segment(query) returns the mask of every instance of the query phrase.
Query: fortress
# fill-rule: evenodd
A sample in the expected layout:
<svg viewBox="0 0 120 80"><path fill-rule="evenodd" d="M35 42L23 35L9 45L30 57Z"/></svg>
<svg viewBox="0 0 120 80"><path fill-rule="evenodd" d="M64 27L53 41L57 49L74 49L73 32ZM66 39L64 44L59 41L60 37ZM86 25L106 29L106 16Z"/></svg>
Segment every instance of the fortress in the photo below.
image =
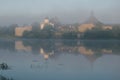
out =
<svg viewBox="0 0 120 80"><path fill-rule="evenodd" d="M105 30L107 29L112 30L113 27L109 25L105 25L101 22L95 17L93 12L91 12L91 14L89 18L87 19L89 20L87 20L83 23L76 27L78 28L76 29L81 33L83 33L87 30L90 30L94 28L95 27L97 26L95 25L102 25L102 29ZM15 36L20 37L22 37L24 32L27 31L32 31L32 27L34 26L24 26L22 27L16 27L15 30ZM50 26L54 27L55 23L53 23L47 18L45 18L43 22L39 24L39 28L40 30L44 29L46 25L52 25ZM70 25L66 27L63 26L65 25L60 25L62 26L57 26L58 30L61 30L62 32L62 30L66 32L67 31L72 31L77 30L75 29L74 29L76 26L72 26L72 27L71 29Z"/></svg>
<svg viewBox="0 0 120 80"><path fill-rule="evenodd" d="M15 36L23 36L23 33L26 31L31 31L32 30L32 26L25 26L21 27L16 27L15 30Z"/></svg>
<svg viewBox="0 0 120 80"><path fill-rule="evenodd" d="M32 31L32 27L34 26L23 26L21 27L16 27L15 30L15 36L20 37L24 35L22 34L26 31ZM44 29L46 25L50 25L54 27L54 24L50 22L48 18L45 18L43 22L41 23L40 24L39 28L40 30Z"/></svg>
<svg viewBox="0 0 120 80"><path fill-rule="evenodd" d="M84 32L87 30L91 30L93 28L97 25L103 25L105 26L102 26L103 31L104 30L108 29L111 30L112 28L112 26L106 25L105 25L97 19L94 15L94 13L92 11L91 14L87 21L86 21L78 27L79 32L83 33Z"/></svg>

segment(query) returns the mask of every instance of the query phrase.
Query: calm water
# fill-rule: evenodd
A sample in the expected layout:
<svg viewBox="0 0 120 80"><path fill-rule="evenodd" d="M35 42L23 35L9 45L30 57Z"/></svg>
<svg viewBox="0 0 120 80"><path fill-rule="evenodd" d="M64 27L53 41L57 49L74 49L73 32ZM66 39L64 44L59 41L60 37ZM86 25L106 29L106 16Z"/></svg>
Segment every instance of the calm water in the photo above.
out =
<svg viewBox="0 0 120 80"><path fill-rule="evenodd" d="M5 70L0 69L0 80L48 80L120 80L120 41L89 41L69 40L13 40L0 40L0 64L4 62L5 63L9 66L9 69Z"/></svg>

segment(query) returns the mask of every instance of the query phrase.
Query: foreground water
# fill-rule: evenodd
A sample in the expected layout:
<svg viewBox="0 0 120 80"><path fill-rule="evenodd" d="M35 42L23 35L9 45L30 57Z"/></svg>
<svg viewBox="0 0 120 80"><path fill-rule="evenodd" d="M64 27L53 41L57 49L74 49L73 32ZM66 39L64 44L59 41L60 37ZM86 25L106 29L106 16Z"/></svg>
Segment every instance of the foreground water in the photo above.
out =
<svg viewBox="0 0 120 80"><path fill-rule="evenodd" d="M0 64L2 63L6 63L9 67L9 69L4 70L0 69L0 80L120 80L120 41L90 41L70 40L13 40L0 40Z"/></svg>

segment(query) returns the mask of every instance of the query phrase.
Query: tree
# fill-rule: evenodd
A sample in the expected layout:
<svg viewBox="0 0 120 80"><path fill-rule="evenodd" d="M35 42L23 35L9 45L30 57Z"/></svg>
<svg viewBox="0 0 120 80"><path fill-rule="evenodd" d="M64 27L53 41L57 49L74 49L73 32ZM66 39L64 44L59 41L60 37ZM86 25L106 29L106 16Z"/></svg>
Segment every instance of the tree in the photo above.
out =
<svg viewBox="0 0 120 80"><path fill-rule="evenodd" d="M65 39L77 39L77 32L65 32L62 34L62 38Z"/></svg>

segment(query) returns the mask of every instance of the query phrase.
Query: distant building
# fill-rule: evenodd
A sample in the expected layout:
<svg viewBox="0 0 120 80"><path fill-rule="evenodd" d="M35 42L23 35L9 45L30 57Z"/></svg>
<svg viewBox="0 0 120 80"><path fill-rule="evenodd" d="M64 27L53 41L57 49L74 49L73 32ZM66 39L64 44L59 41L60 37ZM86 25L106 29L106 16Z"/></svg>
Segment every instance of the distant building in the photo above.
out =
<svg viewBox="0 0 120 80"><path fill-rule="evenodd" d="M64 32L68 32L77 31L77 27L73 25L61 25L63 26L59 26L58 29L60 31Z"/></svg>
<svg viewBox="0 0 120 80"><path fill-rule="evenodd" d="M22 37L24 32L27 31L32 31L33 27L32 29L32 26L25 26L21 27L16 27L15 30L15 36L20 37ZM40 24L40 28L41 30L45 28L44 27L47 25L50 25L54 27L54 24L50 22L48 18L45 18L43 22Z"/></svg>
<svg viewBox="0 0 120 80"><path fill-rule="evenodd" d="M112 30L114 28L111 26L103 26L102 29L105 30Z"/></svg>
<svg viewBox="0 0 120 80"><path fill-rule="evenodd" d="M58 18L54 18L50 20L47 18L45 18L43 22L41 24L37 24L37 30L39 28L41 30L45 28L46 26L50 26L54 27L56 31L60 31L58 32L56 32L55 35L60 36L61 36L61 32L72 32L77 31L81 32L77 34L79 35L77 35L79 39L83 34L84 36L84 32L87 30L90 30L97 26L99 26L104 30L112 30L113 28L113 27L109 25L105 25L102 23L95 17L93 12L91 12L91 14L89 18L88 17L88 21L87 19L83 24L79 25L79 24L72 25L74 24L70 25L72 24L65 25L61 25L59 22ZM15 30L15 36L21 37L25 31L30 31L34 30L33 28L36 28L33 26L34 27L32 28L32 26L24 26L22 27L16 27Z"/></svg>
<svg viewBox="0 0 120 80"><path fill-rule="evenodd" d="M90 30L95 27L96 24L102 24L99 20L98 21L96 17L95 17L93 12L91 12L91 14L87 21L86 21L78 27L79 32L83 33L84 32L87 30Z"/></svg>
<svg viewBox="0 0 120 80"><path fill-rule="evenodd" d="M87 30L90 30L95 27L95 25L91 23L92 24L83 24L78 27L79 32L83 33L84 32Z"/></svg>
<svg viewBox="0 0 120 80"><path fill-rule="evenodd" d="M49 20L51 23L54 23L54 28L56 28L57 29L60 25L61 27L61 24L58 17L54 17Z"/></svg>
<svg viewBox="0 0 120 80"><path fill-rule="evenodd" d="M22 35L23 37L23 33L26 31L31 31L32 30L32 26L25 26L21 27L16 27L15 30L15 36L21 37Z"/></svg>
<svg viewBox="0 0 120 80"><path fill-rule="evenodd" d="M54 24L50 22L48 18L45 18L43 22L40 24L40 28L41 30L45 28L44 27L47 25L50 25L54 27Z"/></svg>
<svg viewBox="0 0 120 80"><path fill-rule="evenodd" d="M82 33L83 33L87 30L91 30L92 29L96 26L99 25L97 26L101 25L101 28L104 30L112 30L113 28L113 27L109 25L105 25L102 23L95 17L93 12L91 12L91 14L87 21L86 21L78 27L78 31Z"/></svg>

